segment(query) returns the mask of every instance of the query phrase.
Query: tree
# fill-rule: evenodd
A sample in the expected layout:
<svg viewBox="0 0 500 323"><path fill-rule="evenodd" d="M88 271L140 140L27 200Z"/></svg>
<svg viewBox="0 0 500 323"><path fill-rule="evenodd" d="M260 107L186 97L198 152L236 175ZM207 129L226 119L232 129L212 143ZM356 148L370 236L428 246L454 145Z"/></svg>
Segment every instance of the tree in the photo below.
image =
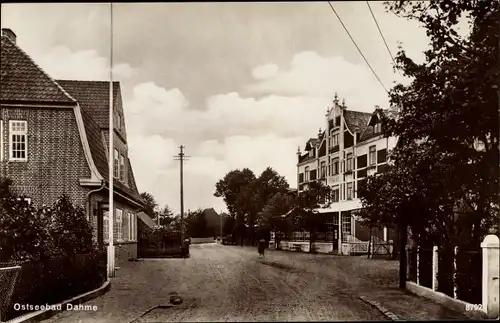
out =
<svg viewBox="0 0 500 323"><path fill-rule="evenodd" d="M185 219L186 230L189 236L196 237L207 237L214 234L207 232L207 225L204 213L201 208L194 211L187 212Z"/></svg>
<svg viewBox="0 0 500 323"><path fill-rule="evenodd" d="M169 206L165 205L161 210L156 211L156 220L158 224L158 218L159 220L159 225L169 227L172 222L174 219L173 213Z"/></svg>
<svg viewBox="0 0 500 323"><path fill-rule="evenodd" d="M313 181L308 184L308 188L305 190L300 192L295 201L295 206L292 212L292 215L294 219L295 228L304 228L310 232L310 252L315 252L313 247L316 239L317 232L325 225L327 218L321 214L316 213L314 209L326 207L330 204L331 191L331 187L319 181Z"/></svg>
<svg viewBox="0 0 500 323"><path fill-rule="evenodd" d="M263 232L274 231L277 233L275 238L277 249L281 248L280 247L281 233L287 233L291 227L291 224L288 217L285 217L291 209L292 211L295 196L291 196L288 192L284 193L278 192L271 197L263 209L258 215L258 224Z"/></svg>
<svg viewBox="0 0 500 323"><path fill-rule="evenodd" d="M255 181L255 174L249 168L245 168L242 170L234 170L227 173L223 179L219 180L216 184L216 191L214 196L223 198L225 202L230 215L235 219L233 234L240 238L240 244L243 245L243 240L246 230L245 214L248 210L240 208L245 208L241 195L238 202L238 195L242 189Z"/></svg>
<svg viewBox="0 0 500 323"><path fill-rule="evenodd" d="M241 189L251 183L255 180L255 174L249 168L244 168L243 170L239 170L239 169L231 171L225 175L223 179L219 180L216 184L216 191L214 194L215 197L222 197L226 205L231 216L236 216L236 210L235 206L236 204L237 196Z"/></svg>
<svg viewBox="0 0 500 323"><path fill-rule="evenodd" d="M154 197L151 193L147 192L144 192L140 194L142 198L143 198L145 202L145 206L143 210L142 211L148 215L152 219L157 221L157 209L158 205Z"/></svg>
<svg viewBox="0 0 500 323"><path fill-rule="evenodd" d="M399 110L397 119L383 118L383 131L386 136L397 136L400 140L390 155L394 167L386 174L368 180L366 188L358 191L364 207L371 212L364 216L373 217L374 222L383 220L382 216L391 218L400 225L402 242L405 238L407 225L419 244L424 239L441 245L468 241L478 247L482 236L493 221L498 221L498 162L499 158L498 109L499 92L498 43L499 26L498 22L499 6L498 1L434 0L426 3L406 1L386 2L387 9L399 16L419 21L426 30L432 47L425 52L425 62L416 64L401 48L396 57L396 68L412 80L410 85L398 84L390 90L390 103ZM471 29L470 35L462 36L455 30L461 16L469 17ZM404 253L401 253L401 284L404 285ZM463 239L468 233L469 239Z"/></svg>

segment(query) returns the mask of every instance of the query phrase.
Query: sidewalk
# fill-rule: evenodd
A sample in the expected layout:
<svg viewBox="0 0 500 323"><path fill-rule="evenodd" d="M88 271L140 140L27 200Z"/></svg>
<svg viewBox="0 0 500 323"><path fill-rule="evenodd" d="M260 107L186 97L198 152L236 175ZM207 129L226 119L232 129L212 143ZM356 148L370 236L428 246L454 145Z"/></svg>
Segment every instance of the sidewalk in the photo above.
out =
<svg viewBox="0 0 500 323"><path fill-rule="evenodd" d="M394 320L417 320L421 321L436 320L472 320L462 313L458 313L432 301L418 296L406 291L395 288L386 288L376 291L372 290L360 293L360 297L366 302L382 311L387 316Z"/></svg>
<svg viewBox="0 0 500 323"><path fill-rule="evenodd" d="M111 288L107 293L102 296L85 303L85 305L97 305L97 311L66 311L56 315L50 319L42 321L44 323L61 323L65 322L80 323L88 322L97 323L122 322L124 323L136 320L147 311L156 306L163 305L169 305L170 301L170 296L169 292L178 290L183 286L178 286L178 282L172 280L172 276L169 273L160 271L158 266L154 266L148 265L148 262L160 262L165 260L153 260L125 263L116 273L116 277L111 279ZM168 261L177 263L174 267L181 266L184 259L171 259Z"/></svg>

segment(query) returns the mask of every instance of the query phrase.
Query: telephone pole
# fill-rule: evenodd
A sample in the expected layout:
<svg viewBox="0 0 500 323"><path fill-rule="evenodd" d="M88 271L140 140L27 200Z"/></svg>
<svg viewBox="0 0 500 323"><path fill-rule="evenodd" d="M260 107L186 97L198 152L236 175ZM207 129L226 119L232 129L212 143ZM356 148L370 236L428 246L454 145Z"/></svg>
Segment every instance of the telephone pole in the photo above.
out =
<svg viewBox="0 0 500 323"><path fill-rule="evenodd" d="M187 160L187 157L191 157L189 156L185 156L184 151L185 146L181 145L179 147L180 151L178 155L174 157L177 158L175 159L180 161L180 198L181 220L181 243L185 242L184 241L184 201L183 182L183 165L185 160Z"/></svg>

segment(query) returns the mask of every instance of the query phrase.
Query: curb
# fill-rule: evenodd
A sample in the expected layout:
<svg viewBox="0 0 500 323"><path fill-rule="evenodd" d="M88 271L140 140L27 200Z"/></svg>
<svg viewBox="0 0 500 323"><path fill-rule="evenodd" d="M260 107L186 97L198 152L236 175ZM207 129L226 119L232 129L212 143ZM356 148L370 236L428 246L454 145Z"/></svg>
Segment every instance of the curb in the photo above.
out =
<svg viewBox="0 0 500 323"><path fill-rule="evenodd" d="M360 299L378 310L385 316L391 320L393 321L397 321L401 320L397 315L391 312L380 304L380 303L370 300L367 297L363 296L359 296L359 300Z"/></svg>
<svg viewBox="0 0 500 323"><path fill-rule="evenodd" d="M60 303L51 305L51 307L55 308L59 307L62 309L50 309L42 310L26 314L16 318L9 320L4 323L34 323L46 320L55 315L65 311L67 304L78 305L103 295L110 289L111 285L110 281L108 279L102 286L96 289L67 300Z"/></svg>

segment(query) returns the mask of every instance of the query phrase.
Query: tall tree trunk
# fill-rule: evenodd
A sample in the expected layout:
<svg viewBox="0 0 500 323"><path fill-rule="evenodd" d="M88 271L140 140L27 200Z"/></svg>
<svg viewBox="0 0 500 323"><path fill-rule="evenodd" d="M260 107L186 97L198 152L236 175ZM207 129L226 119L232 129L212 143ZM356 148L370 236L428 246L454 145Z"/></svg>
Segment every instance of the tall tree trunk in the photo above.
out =
<svg viewBox="0 0 500 323"><path fill-rule="evenodd" d="M401 289L406 289L406 282L407 262L407 258L406 249L407 241L408 227L406 221L403 216L400 215L399 227L400 235L399 233L400 243L400 256L399 287Z"/></svg>

